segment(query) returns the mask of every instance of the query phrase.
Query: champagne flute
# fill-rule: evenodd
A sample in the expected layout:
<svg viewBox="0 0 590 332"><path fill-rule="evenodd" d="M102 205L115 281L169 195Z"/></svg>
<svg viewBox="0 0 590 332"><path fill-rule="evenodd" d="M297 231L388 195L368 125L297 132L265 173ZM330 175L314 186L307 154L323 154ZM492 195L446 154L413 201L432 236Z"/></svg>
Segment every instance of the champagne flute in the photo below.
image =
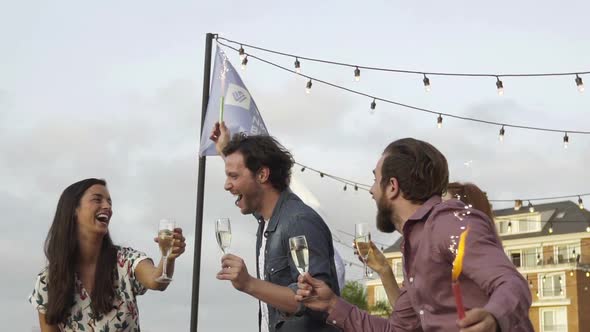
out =
<svg viewBox="0 0 590 332"><path fill-rule="evenodd" d="M229 248L231 243L231 236L232 238L230 219L228 218L220 218L216 220L216 236L217 242L221 250L224 254L228 253Z"/></svg>
<svg viewBox="0 0 590 332"><path fill-rule="evenodd" d="M167 219L163 219L159 221L158 242L159 246L162 256L162 261L163 271L162 275L155 280L160 283L168 283L172 281L172 278L168 276L166 272L167 264L167 259L171 252L172 251L174 238L173 237L173 232L175 228L175 222L171 220Z"/></svg>
<svg viewBox="0 0 590 332"><path fill-rule="evenodd" d="M304 275L303 274L308 271L309 265L309 252L307 242L305 236L302 235L289 238L289 244L292 258L295 265L300 274Z"/></svg>
<svg viewBox="0 0 590 332"><path fill-rule="evenodd" d="M302 235L289 238L289 244L292 258L295 265L300 274L302 275L306 272L309 272L309 251L308 246L305 235ZM309 296L303 299L303 303L304 302L317 298L317 295Z"/></svg>
<svg viewBox="0 0 590 332"><path fill-rule="evenodd" d="M365 271L365 277L366 279L370 278L370 275L367 264L367 261L370 250L370 233L369 228L367 223L359 223L355 225L355 242L357 250L359 255L362 259L364 265Z"/></svg>

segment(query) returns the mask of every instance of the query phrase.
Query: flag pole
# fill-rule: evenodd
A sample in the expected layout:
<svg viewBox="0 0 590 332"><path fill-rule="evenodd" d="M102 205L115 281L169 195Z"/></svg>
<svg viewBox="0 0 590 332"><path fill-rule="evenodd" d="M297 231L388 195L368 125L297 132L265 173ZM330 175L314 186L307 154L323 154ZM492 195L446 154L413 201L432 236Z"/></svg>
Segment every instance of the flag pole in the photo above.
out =
<svg viewBox="0 0 590 332"><path fill-rule="evenodd" d="M198 318L199 296L202 237L203 212L205 176L206 156L199 157L198 168L197 197L195 227L194 256L193 267L193 274L192 293L191 308L190 331L196 332L198 325ZM201 134L204 129L204 124L209 96L210 87L211 65L213 40L216 35L212 33L206 33L205 55L203 83L202 102L201 127Z"/></svg>

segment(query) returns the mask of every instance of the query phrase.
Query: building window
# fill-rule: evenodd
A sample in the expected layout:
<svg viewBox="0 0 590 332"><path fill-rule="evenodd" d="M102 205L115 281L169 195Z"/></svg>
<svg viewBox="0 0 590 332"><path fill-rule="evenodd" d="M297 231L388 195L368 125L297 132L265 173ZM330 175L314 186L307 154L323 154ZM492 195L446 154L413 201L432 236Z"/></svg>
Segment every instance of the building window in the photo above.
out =
<svg viewBox="0 0 590 332"><path fill-rule="evenodd" d="M509 221L501 220L503 221L496 221L496 226L499 235L505 235L510 234L512 230L511 229L509 233L508 227Z"/></svg>
<svg viewBox="0 0 590 332"><path fill-rule="evenodd" d="M511 216L503 217L499 217L495 219L496 225L499 235L506 235L526 233L537 232L541 230L541 218L540 214L533 214L531 215Z"/></svg>
<svg viewBox="0 0 590 332"><path fill-rule="evenodd" d="M516 267L520 267L521 265L521 255L520 250L516 250L518 251L512 251L510 252L510 256L511 260Z"/></svg>
<svg viewBox="0 0 590 332"><path fill-rule="evenodd" d="M559 308L545 308L541 309L541 332L567 332L567 313L565 307L561 307Z"/></svg>
<svg viewBox="0 0 590 332"><path fill-rule="evenodd" d="M565 273L557 273L555 274L551 274L539 275L540 289L541 290L540 295L541 298L546 298L565 297Z"/></svg>
<svg viewBox="0 0 590 332"><path fill-rule="evenodd" d="M581 252L580 243L571 243L569 244L562 244L554 246L555 252L555 258L556 256L555 264L572 263L579 262L581 255L580 257Z"/></svg>
<svg viewBox="0 0 590 332"><path fill-rule="evenodd" d="M536 247L531 248L526 248L522 249L510 250L508 253L511 260L516 267L534 267L542 264L541 249Z"/></svg>
<svg viewBox="0 0 590 332"><path fill-rule="evenodd" d="M375 298L375 304L379 302L384 302L389 303L386 292L383 286L381 285L379 285L374 288L375 295L374 300Z"/></svg>
<svg viewBox="0 0 590 332"><path fill-rule="evenodd" d="M399 280L404 278L403 269L403 265L401 260L395 260L392 262L393 267L394 277Z"/></svg>

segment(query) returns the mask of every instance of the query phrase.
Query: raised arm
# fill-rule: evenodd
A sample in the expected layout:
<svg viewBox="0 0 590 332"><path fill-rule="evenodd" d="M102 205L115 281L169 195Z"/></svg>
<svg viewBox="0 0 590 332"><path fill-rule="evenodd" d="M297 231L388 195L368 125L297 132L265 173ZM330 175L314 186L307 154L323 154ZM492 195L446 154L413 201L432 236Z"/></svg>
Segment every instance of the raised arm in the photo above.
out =
<svg viewBox="0 0 590 332"><path fill-rule="evenodd" d="M230 139L230 133L223 120L220 125L220 122L216 122L213 128L209 138L215 143L216 149L219 155L224 159L226 159L222 152L224 147L229 143Z"/></svg>
<svg viewBox="0 0 590 332"><path fill-rule="evenodd" d="M384 255L376 246L374 242L370 241L370 248L366 264L379 275L391 306L393 308L400 293L400 289L395 278L391 266ZM362 262L362 257L359 256L359 260ZM357 249L354 254L358 254ZM354 244L356 250L356 243L355 245Z"/></svg>
<svg viewBox="0 0 590 332"><path fill-rule="evenodd" d="M299 277L298 290L295 298L311 309L328 313L327 322L336 326L346 332L361 332L365 331L380 332L396 332L401 331L406 332L417 331L421 331L421 325L416 313L405 290L402 290L396 302L393 313L389 319L373 316L335 295L332 291L323 281L313 278L307 273ZM314 299L309 297L314 295Z"/></svg>

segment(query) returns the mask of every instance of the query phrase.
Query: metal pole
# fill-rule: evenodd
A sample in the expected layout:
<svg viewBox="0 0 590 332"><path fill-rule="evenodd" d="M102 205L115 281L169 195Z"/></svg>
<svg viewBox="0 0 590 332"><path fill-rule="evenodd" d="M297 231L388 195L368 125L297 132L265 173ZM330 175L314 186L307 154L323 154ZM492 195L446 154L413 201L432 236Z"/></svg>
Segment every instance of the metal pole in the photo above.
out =
<svg viewBox="0 0 590 332"><path fill-rule="evenodd" d="M206 156L199 157L197 192L197 204L196 209L195 234L193 272L190 331L196 332L198 324L199 291L200 283L201 248L202 240L202 230L204 198ZM215 34L207 33L206 38L203 84L202 103L201 128L201 134L204 129L205 116L209 97L211 69L212 47L213 41Z"/></svg>

